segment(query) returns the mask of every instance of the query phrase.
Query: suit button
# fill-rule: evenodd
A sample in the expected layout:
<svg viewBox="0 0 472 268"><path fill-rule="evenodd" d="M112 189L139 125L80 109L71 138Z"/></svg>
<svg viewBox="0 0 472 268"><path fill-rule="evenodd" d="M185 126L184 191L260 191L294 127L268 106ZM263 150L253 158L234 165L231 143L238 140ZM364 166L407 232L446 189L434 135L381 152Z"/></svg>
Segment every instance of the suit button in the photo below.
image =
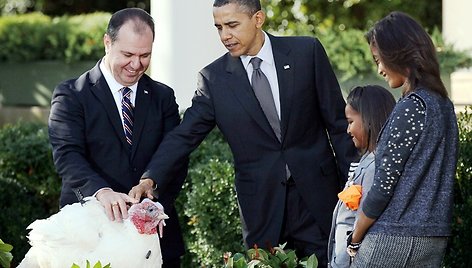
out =
<svg viewBox="0 0 472 268"><path fill-rule="evenodd" d="M135 167L133 167L132 171L135 172L137 172L137 168Z"/></svg>

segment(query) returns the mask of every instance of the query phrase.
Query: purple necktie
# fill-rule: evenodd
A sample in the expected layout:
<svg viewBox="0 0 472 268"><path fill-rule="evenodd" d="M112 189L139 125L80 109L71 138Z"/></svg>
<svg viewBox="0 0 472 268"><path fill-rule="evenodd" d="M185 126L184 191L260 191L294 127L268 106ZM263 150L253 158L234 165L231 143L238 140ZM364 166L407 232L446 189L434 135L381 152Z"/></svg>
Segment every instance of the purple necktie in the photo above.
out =
<svg viewBox="0 0 472 268"><path fill-rule="evenodd" d="M132 142L133 125L134 119L134 108L131 103L130 94L131 96L132 91L130 88L126 87L125 86L122 90L123 97L122 100L122 111L124 128L126 140L129 146L130 151L131 150Z"/></svg>

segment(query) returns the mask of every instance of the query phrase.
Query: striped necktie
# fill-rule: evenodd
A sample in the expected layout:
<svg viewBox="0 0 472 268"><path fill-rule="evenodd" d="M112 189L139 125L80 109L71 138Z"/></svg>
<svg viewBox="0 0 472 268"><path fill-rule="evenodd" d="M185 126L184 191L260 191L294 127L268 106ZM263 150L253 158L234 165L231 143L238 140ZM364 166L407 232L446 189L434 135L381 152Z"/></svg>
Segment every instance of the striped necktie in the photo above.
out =
<svg viewBox="0 0 472 268"><path fill-rule="evenodd" d="M134 119L134 108L131 103L130 94L131 96L132 91L130 88L126 87L125 86L122 90L123 97L122 100L122 108L123 122L126 140L129 146L130 151L131 150L132 142L133 125Z"/></svg>

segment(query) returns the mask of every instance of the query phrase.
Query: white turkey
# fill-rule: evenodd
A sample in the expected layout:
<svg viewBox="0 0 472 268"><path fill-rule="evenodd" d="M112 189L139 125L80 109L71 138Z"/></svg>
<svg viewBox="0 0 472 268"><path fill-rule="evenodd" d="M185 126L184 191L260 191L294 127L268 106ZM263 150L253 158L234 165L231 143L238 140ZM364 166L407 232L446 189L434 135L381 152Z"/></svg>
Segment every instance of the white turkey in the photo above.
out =
<svg viewBox="0 0 472 268"><path fill-rule="evenodd" d="M164 212L161 204L145 199L140 203L132 205L128 212L129 217L122 222L111 221L107 218L103 206L94 198L86 198L85 202L65 206L57 213L46 219L35 221L26 228L31 230L28 237L31 248L17 268L70 268L73 263L85 268L87 259L92 265L99 261L104 265L110 263L112 268L141 268L150 267L154 268L162 266L162 260L159 239L157 232L158 227L162 235L162 227L167 216Z"/></svg>

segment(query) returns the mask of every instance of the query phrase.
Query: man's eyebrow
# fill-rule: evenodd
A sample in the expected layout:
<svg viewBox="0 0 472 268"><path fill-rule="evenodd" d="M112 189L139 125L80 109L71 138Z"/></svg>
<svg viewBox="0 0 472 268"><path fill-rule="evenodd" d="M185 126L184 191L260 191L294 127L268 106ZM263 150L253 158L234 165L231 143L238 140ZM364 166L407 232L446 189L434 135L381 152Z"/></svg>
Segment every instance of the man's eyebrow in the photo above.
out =
<svg viewBox="0 0 472 268"><path fill-rule="evenodd" d="M238 23L240 23L238 21L228 21L230 22L226 22L222 24L217 23L213 24L216 26L227 25Z"/></svg>
<svg viewBox="0 0 472 268"><path fill-rule="evenodd" d="M231 24L240 23L238 21L230 21L223 24L227 25Z"/></svg>
<svg viewBox="0 0 472 268"><path fill-rule="evenodd" d="M147 56L152 54L152 52L147 52L140 54L134 53L129 51L121 50L121 53L127 55L132 55L143 56Z"/></svg>

